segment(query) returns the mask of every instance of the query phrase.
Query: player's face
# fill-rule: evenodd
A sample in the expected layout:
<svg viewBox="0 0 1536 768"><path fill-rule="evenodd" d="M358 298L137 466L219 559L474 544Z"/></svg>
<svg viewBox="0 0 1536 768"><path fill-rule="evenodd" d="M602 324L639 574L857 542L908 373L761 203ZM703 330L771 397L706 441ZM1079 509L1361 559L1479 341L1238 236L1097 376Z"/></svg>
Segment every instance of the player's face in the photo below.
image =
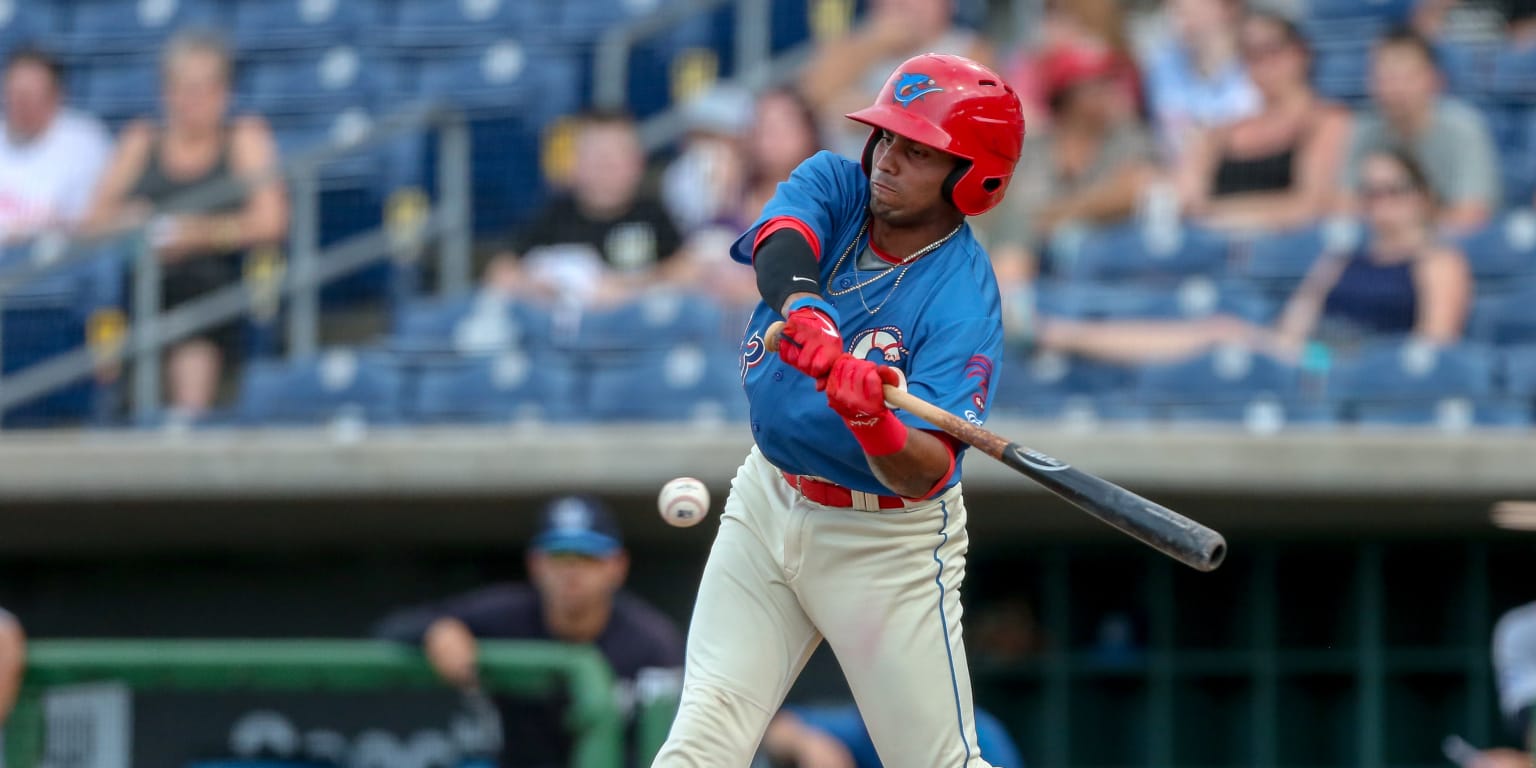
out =
<svg viewBox="0 0 1536 768"><path fill-rule="evenodd" d="M891 225L908 226L928 221L936 215L947 213L950 205L942 196L943 184L957 162L956 158L927 145L884 131L877 142L871 161L869 212Z"/></svg>
<svg viewBox="0 0 1536 768"><path fill-rule="evenodd" d="M583 610L609 599L622 584L627 570L627 558L623 553L602 558L574 554L532 553L529 557L529 573L532 581L544 599L558 610Z"/></svg>

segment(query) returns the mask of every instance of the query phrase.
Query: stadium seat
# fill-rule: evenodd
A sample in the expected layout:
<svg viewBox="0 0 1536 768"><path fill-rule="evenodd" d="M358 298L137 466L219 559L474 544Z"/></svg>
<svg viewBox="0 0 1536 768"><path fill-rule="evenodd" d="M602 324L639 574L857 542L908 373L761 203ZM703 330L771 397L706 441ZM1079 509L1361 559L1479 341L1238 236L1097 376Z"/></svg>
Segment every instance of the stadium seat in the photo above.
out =
<svg viewBox="0 0 1536 768"><path fill-rule="evenodd" d="M588 412L597 421L680 421L711 422L743 420L748 407L740 382L740 362L735 350L689 343L681 343L653 353L626 356L623 360L605 357L591 370Z"/></svg>
<svg viewBox="0 0 1536 768"><path fill-rule="evenodd" d="M1212 424L1240 425L1247 432L1258 434L1270 434L1284 429L1302 427L1311 429L1333 427L1339 423L1339 405L1326 401L1317 402L1263 395L1257 395L1250 398L1221 402L1175 404L1157 407L1156 411L1166 423L1165 427L1177 428L1184 427L1199 428Z"/></svg>
<svg viewBox="0 0 1536 768"><path fill-rule="evenodd" d="M1245 402L1259 395L1266 395L1276 398L1288 398L1296 394L1299 373L1296 367L1244 347L1227 346L1185 361L1141 367L1135 373L1135 386L1138 399L1143 402L1160 404L1183 403Z"/></svg>
<svg viewBox="0 0 1536 768"><path fill-rule="evenodd" d="M1129 369L1046 351L1027 356L1010 351L1006 351L998 371L998 384L992 395L993 410L1001 412L1030 409L1035 406L1059 407L1072 398L1104 396L1123 393L1132 382ZM1130 397L1117 397L1123 401L1131 401Z"/></svg>
<svg viewBox="0 0 1536 768"><path fill-rule="evenodd" d="M1401 22L1407 20L1415 5L1415 0L1307 0L1304 4L1304 14L1310 21L1361 19L1377 19L1388 22Z"/></svg>
<svg viewBox="0 0 1536 768"><path fill-rule="evenodd" d="M357 31L378 25L381 0L236 0L232 6L233 40L242 51L269 51L305 47L328 46L346 42L357 43Z"/></svg>
<svg viewBox="0 0 1536 768"><path fill-rule="evenodd" d="M1536 279L1521 283L1509 291L1491 295L1479 294L1474 302L1468 333L1471 338L1479 342L1498 345L1526 342L1536 342L1536 312L1531 311L1536 305Z"/></svg>
<svg viewBox="0 0 1536 768"><path fill-rule="evenodd" d="M71 97L80 107L109 121L141 117L153 114L159 109L159 90L160 78L158 60L147 56L114 57L94 58L76 69L71 77Z"/></svg>
<svg viewBox="0 0 1536 768"><path fill-rule="evenodd" d="M1505 46L1495 53L1492 58L1488 90L1491 95L1507 99L1513 98L1524 99L1536 98L1536 48L1517 48Z"/></svg>
<svg viewBox="0 0 1536 768"><path fill-rule="evenodd" d="M1528 207L1505 212L1477 233L1461 238L1458 242L1469 260L1474 276L1480 280L1523 277L1536 275L1536 211Z"/></svg>
<svg viewBox="0 0 1536 768"><path fill-rule="evenodd" d="M459 47L409 59L417 70L414 97L420 101L448 101L464 109L478 112L515 113L528 124L537 127L553 117L571 112L579 106L583 92L580 59L567 51L541 49L512 38L506 38L487 44Z"/></svg>
<svg viewBox="0 0 1536 768"><path fill-rule="evenodd" d="M1363 402L1355 404L1351 410L1355 422L1364 426L1402 426L1433 427L1443 431L1461 431L1474 427L1527 428L1531 423L1531 407L1529 403L1499 400L1473 400L1462 397L1447 397L1425 402L1395 403Z"/></svg>
<svg viewBox="0 0 1536 768"><path fill-rule="evenodd" d="M1503 351L1504 363L1502 378L1503 382L1503 391L1509 395L1529 400L1536 397L1536 343L1512 347Z"/></svg>
<svg viewBox="0 0 1536 768"><path fill-rule="evenodd" d="M1020 402L999 403L995 401L991 414L1042 422L1063 429L1077 431L1090 431L1108 423L1124 426L1151 426L1153 415L1151 409L1118 395L1068 395L1056 397L1036 399Z"/></svg>
<svg viewBox="0 0 1536 768"><path fill-rule="evenodd" d="M1231 241L1218 233L1196 227L1180 227L1163 233L1135 222L1117 226L1059 233L1050 246L1050 264L1056 274L1070 279L1111 280L1130 278L1175 278L1188 275L1217 273L1224 269L1231 249Z"/></svg>
<svg viewBox="0 0 1536 768"><path fill-rule="evenodd" d="M477 293L471 296L406 304L395 313L389 346L398 352L467 355L484 355L519 349L548 347L551 333L551 318L546 310L526 302L509 302L487 294Z"/></svg>
<svg viewBox="0 0 1536 768"><path fill-rule="evenodd" d="M368 106L372 95L372 78L377 69L372 58L363 50L353 45L336 45L328 47L263 56L248 63L243 69L243 100L251 108L266 115L317 111L336 112L346 108Z"/></svg>
<svg viewBox="0 0 1536 768"><path fill-rule="evenodd" d="M353 107L337 112L274 116L271 122L280 153L286 161L328 147L340 147L363 137L373 124L373 118L365 108ZM379 165L382 151L376 148L353 149L321 164L320 171L323 189L375 189L381 177Z"/></svg>
<svg viewBox="0 0 1536 768"><path fill-rule="evenodd" d="M401 418L406 400L406 379L400 362L391 356L375 352L348 350L333 350L312 358L291 363L282 361L256 361L250 364L243 377L237 409L241 422L251 425L280 424L319 424L338 421L355 421L367 423L393 423Z"/></svg>
<svg viewBox="0 0 1536 768"><path fill-rule="evenodd" d="M1319 256L1325 253L1347 253L1357 247L1361 240L1362 228L1357 220L1338 217L1318 225L1282 231L1260 233L1244 244L1241 262L1237 272L1243 277L1251 280L1276 283L1287 293L1306 275Z"/></svg>
<svg viewBox="0 0 1536 768"><path fill-rule="evenodd" d="M1249 284L1232 281L1218 282L1203 276L1195 275L1184 278L1171 288L1133 284L1052 280L1042 280L1037 285L1035 295L1037 311L1043 316L1079 319L1173 319L1206 317L1217 314L1228 314L1259 322L1266 322L1275 312L1274 302Z"/></svg>
<svg viewBox="0 0 1536 768"><path fill-rule="evenodd" d="M1431 402L1451 397L1479 398L1489 395L1493 389L1494 356L1489 348L1471 343L1447 347L1439 347L1416 340L1380 342L1367 347L1355 358L1336 367L1328 383L1331 396L1357 401L1398 402Z"/></svg>
<svg viewBox="0 0 1536 768"><path fill-rule="evenodd" d="M4 0L0 5L0 49L9 50L18 44L37 43L54 39L60 34L64 23L65 9L62 3L42 2L28 2L24 0Z"/></svg>
<svg viewBox="0 0 1536 768"><path fill-rule="evenodd" d="M559 4L554 19L559 34L565 39L575 43L593 43L605 31L616 25L649 15L662 7L664 0L570 0Z"/></svg>
<svg viewBox="0 0 1536 768"><path fill-rule="evenodd" d="M122 53L157 53L164 40L177 30L190 27L210 29L227 28L223 4L217 0L74 0L67 30L60 38L67 51L74 54L91 55Z"/></svg>
<svg viewBox="0 0 1536 768"><path fill-rule="evenodd" d="M1328 97L1355 105L1367 98L1370 67L1370 54L1368 46L1358 45L1330 47L1320 48L1316 53L1312 76L1313 81L1319 92Z"/></svg>
<svg viewBox="0 0 1536 768"><path fill-rule="evenodd" d="M581 415L583 409L582 380L570 358L546 352L511 350L494 354L432 360L419 366L411 418L420 423L496 423L512 421L570 421Z"/></svg>
<svg viewBox="0 0 1536 768"><path fill-rule="evenodd" d="M620 352L642 349L653 349L681 342L688 342L712 346L727 342L723 313L718 304L705 296L670 292L655 292L611 309L589 311L582 314L573 345L587 352Z"/></svg>
<svg viewBox="0 0 1536 768"><path fill-rule="evenodd" d="M535 35L541 27L552 24L551 13L558 15L558 8L580 2L567 2L554 5L516 0L398 0L392 22L383 32L382 42L403 46L433 47L492 42L504 38Z"/></svg>

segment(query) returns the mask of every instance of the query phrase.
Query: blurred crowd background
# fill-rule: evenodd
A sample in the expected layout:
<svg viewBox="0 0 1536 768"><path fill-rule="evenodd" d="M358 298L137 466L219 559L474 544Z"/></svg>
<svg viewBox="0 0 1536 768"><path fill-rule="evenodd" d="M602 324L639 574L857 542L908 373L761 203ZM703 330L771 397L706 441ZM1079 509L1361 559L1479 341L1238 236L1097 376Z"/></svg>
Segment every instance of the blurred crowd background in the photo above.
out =
<svg viewBox="0 0 1536 768"><path fill-rule="evenodd" d="M994 66L1022 96L1029 136L1005 204L970 223L989 248L1003 293L1008 344L993 405L1000 422L1104 440L1100 456L1143 450L1178 508L1234 525L1232 561L1213 576L1189 575L1138 549L1052 528L1056 518L1008 514L1023 494L978 472L975 552L967 596L968 642L989 730L1040 766L1394 765L1528 766L1536 658L1531 607L1502 614L1530 599L1530 543L1489 533L1484 513L1502 475L1465 457L1529 449L1536 396L1536 1L1501 0L0 0L4 133L0 138L0 426L46 451L124 434L147 455L201 444L213 459L274 427L310 427L287 450L360 476L400 460L398 476L474 454L451 489L389 486L324 492L232 457L192 492L74 493L112 473L63 460L55 494L4 500L0 541L0 624L0 722L22 669L23 625L39 639L31 674L62 685L92 649L47 644L56 637L369 637L422 648L434 674L464 696L176 700L177 673L138 672L131 724L119 691L92 689L48 699L49 765L100 768L137 764L273 765L440 766L480 763L563 765L565 699L493 709L477 691L477 641L526 637L597 646L617 674L632 749L655 744L706 539L657 536L650 481L701 470L650 452L652 479L604 481L608 466L583 465L619 510L582 496L542 507L549 482L516 471L545 447L538 425L629 426L640 453L660 434L717 446L711 430L644 431L658 424L720 427L746 441L738 333L757 296L752 274L725 253L797 164L820 150L855 156L866 136L842 114L867 104L897 63L921 51L960 52ZM831 659L819 657L768 735L762 764L848 768L868 745ZM1322 436L1276 464L1319 475L1269 478L1262 494L1197 479L1201 468L1158 465L1156 436L1210 429L1238 456L1274 434ZM1412 463L1364 437L1388 433L1466 476L1420 496L1345 483ZM389 454L391 427L505 427L503 457L448 444L448 457ZM283 673L218 679L230 689L259 678L320 683L373 655L295 648ZM522 496L486 500L507 463ZM269 658L229 645L226 671ZM1306 462L1306 452L1338 457L1338 473ZM149 642L145 670L176 655ZM23 696L16 719L35 717L40 701ZM371 460L346 453L378 434Z"/></svg>

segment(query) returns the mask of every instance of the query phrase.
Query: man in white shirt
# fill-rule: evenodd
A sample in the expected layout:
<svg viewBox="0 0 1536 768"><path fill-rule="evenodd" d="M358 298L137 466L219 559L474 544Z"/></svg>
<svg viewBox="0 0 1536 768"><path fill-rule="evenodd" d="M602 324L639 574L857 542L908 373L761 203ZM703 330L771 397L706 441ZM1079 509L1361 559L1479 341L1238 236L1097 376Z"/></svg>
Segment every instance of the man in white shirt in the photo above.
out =
<svg viewBox="0 0 1536 768"><path fill-rule="evenodd" d="M18 49L7 58L3 79L4 134L0 136L0 244L24 240L48 230L69 229L85 215L97 180L110 157L111 139L103 125L93 117L63 106L62 68L50 55L34 49Z"/></svg>

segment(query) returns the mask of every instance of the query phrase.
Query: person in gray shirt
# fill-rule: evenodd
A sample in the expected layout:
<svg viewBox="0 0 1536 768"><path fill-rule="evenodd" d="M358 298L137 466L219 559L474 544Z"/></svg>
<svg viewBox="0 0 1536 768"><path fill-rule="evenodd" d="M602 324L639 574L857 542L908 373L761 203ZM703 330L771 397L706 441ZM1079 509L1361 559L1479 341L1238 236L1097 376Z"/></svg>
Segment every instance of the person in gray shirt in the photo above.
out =
<svg viewBox="0 0 1536 768"><path fill-rule="evenodd" d="M1497 156L1490 131L1481 114L1466 104L1443 95L1443 80L1430 44L1416 32L1404 29L1388 33L1376 44L1372 62L1371 85L1373 109L1359 116L1345 169L1345 187L1354 190L1360 160L1373 150L1397 148L1406 151L1424 168L1441 205L1440 228L1461 233L1485 225L1499 205L1501 195Z"/></svg>

